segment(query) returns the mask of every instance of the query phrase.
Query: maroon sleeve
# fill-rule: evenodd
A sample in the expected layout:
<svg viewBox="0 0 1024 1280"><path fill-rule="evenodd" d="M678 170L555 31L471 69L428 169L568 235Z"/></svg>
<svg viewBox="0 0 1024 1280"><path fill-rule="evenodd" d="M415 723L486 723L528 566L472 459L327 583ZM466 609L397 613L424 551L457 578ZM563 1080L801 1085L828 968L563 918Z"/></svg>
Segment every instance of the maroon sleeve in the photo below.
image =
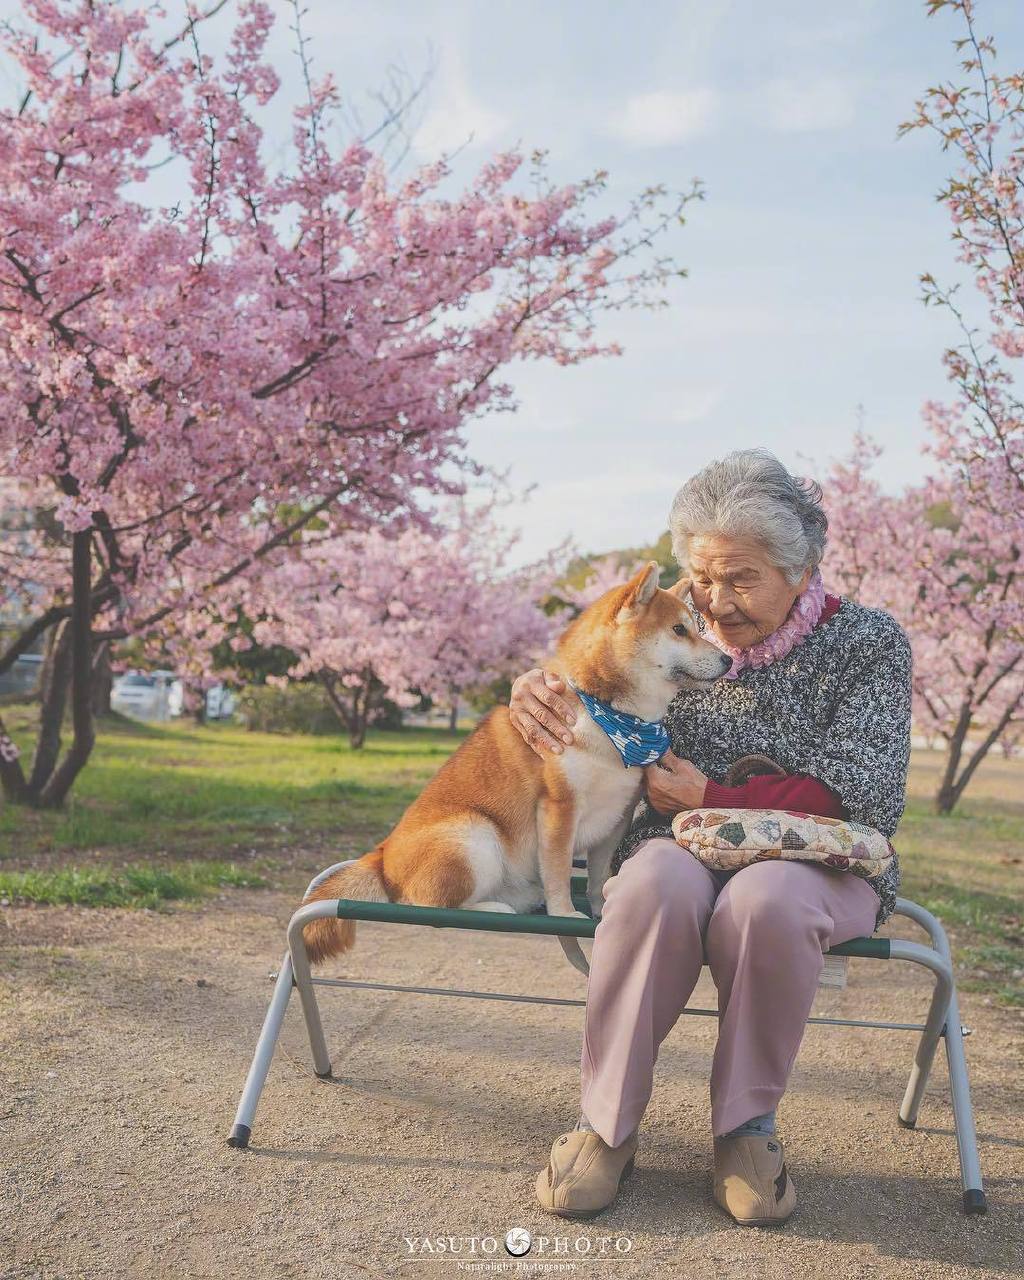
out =
<svg viewBox="0 0 1024 1280"><path fill-rule="evenodd" d="M704 790L702 807L788 809L824 817L845 818L846 813L839 796L827 786L809 775L796 774L786 777L767 775L753 777L741 786L731 787L720 785L709 779Z"/></svg>

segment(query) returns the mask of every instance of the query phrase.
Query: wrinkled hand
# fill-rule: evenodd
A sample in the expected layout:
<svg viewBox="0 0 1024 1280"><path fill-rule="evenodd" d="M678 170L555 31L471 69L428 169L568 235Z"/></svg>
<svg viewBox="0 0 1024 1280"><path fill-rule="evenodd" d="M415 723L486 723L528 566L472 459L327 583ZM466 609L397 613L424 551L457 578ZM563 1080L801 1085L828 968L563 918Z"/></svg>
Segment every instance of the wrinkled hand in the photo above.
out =
<svg viewBox="0 0 1024 1280"><path fill-rule="evenodd" d="M700 807L703 803L704 791L708 778L689 760L680 759L670 750L657 762L644 768L644 789L648 802L655 811L665 816L673 816L682 810Z"/></svg>
<svg viewBox="0 0 1024 1280"><path fill-rule="evenodd" d="M543 757L546 751L557 754L575 740L568 727L576 723L576 711L572 703L562 696L567 690L565 681L554 673L532 668L513 682L509 706L511 722L535 752Z"/></svg>

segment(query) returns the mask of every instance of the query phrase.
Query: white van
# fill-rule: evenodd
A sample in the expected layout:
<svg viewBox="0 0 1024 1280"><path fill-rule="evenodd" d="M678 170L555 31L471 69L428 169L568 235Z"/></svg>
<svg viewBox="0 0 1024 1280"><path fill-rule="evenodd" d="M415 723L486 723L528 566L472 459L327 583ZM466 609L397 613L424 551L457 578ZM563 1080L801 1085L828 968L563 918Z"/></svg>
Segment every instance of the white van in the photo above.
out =
<svg viewBox="0 0 1024 1280"><path fill-rule="evenodd" d="M129 672L113 678L110 701L112 709L122 714L145 720L165 720L170 718L169 702L170 688L173 672Z"/></svg>

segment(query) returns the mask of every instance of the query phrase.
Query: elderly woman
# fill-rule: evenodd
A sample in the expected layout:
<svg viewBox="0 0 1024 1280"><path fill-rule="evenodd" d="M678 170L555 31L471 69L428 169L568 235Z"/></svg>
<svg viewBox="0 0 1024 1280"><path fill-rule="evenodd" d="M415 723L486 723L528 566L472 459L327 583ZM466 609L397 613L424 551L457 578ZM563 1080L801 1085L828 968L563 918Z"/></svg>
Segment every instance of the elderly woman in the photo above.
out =
<svg viewBox="0 0 1024 1280"><path fill-rule="evenodd" d="M783 1221L795 1207L796 1194L775 1129L775 1112L800 1045L828 948L874 931L891 914L899 878L898 860L873 881L807 861L765 861L731 873L711 871L673 841L670 823L675 813L699 806L777 808L858 820L892 837L903 810L910 744L911 654L907 636L888 613L824 594L819 568L828 524L817 485L794 477L766 449L735 451L689 479L674 499L670 519L673 553L692 583L692 600L709 637L734 659L732 671L712 686L679 691L665 717L673 748L659 765L645 768L645 798L613 860L591 958L581 1062L583 1110L575 1129L557 1138L536 1185L541 1206L563 1216L590 1217L611 1202L633 1165L638 1125L650 1097L658 1048L684 1009L706 961L719 991L719 1032L710 1078L715 1200L738 1222L757 1226ZM510 717L536 752L561 752L578 711L558 677L534 669L513 684ZM741 785L725 785L732 763L752 752L770 756L787 776L754 776Z"/></svg>

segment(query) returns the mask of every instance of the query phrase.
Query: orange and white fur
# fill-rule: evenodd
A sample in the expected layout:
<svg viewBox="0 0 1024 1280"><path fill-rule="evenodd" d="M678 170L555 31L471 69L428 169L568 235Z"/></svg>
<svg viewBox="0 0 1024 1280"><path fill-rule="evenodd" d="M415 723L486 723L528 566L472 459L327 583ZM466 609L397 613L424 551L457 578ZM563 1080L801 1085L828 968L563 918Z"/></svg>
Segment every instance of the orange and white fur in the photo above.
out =
<svg viewBox="0 0 1024 1280"><path fill-rule="evenodd" d="M558 754L536 755L512 724L507 706L492 710L438 772L377 848L323 881L305 901L341 898L520 912L546 905L549 914L578 915L569 896L573 856L588 855L588 896L595 918L599 916L612 856L631 819L641 791L642 769L625 766L616 748L570 689L567 696L577 704L573 743ZM558 641L555 659L545 664L595 697L646 720L661 719L678 687L711 683L729 668L729 658L697 634L696 619L684 600L690 584L684 579L668 590L658 588L658 565L653 560L628 582L604 594L569 625ZM310 961L315 964L350 948L354 940L354 921L330 918L312 921L303 932Z"/></svg>

